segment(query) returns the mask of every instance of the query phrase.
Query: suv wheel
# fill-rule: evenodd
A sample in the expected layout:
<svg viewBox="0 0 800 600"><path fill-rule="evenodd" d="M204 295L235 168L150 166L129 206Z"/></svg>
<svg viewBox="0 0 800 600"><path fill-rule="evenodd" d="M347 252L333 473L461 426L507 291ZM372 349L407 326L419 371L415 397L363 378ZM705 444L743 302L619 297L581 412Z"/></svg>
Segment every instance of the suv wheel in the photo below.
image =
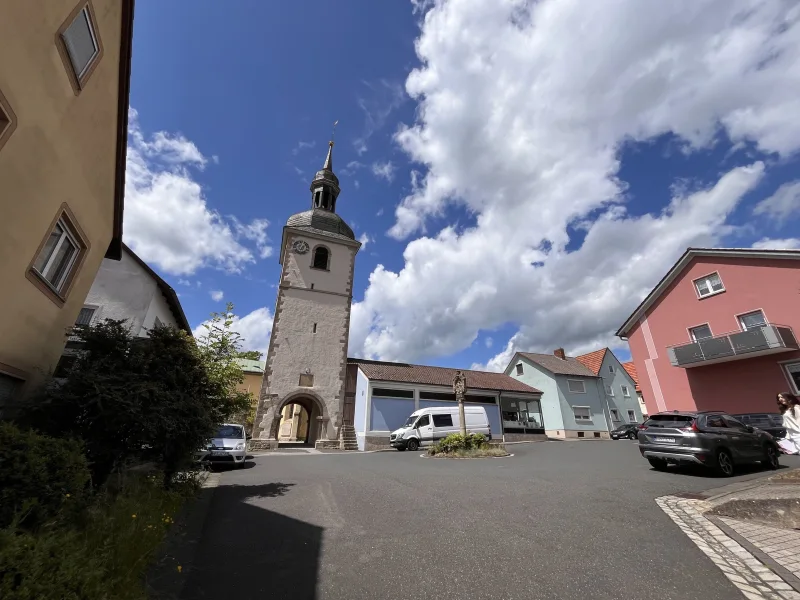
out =
<svg viewBox="0 0 800 600"><path fill-rule="evenodd" d="M780 465L779 460L778 452L775 446L771 444L765 444L764 450L765 452L765 460L762 461L762 464L767 468L774 470L778 469Z"/></svg>
<svg viewBox="0 0 800 600"><path fill-rule="evenodd" d="M661 459L657 459L649 458L648 461L654 470L661 471L667 471L667 462Z"/></svg>
<svg viewBox="0 0 800 600"><path fill-rule="evenodd" d="M411 452L418 450L419 446L419 444L417 440L413 438L412 438L408 440L407 445L408 450L413 451Z"/></svg>
<svg viewBox="0 0 800 600"><path fill-rule="evenodd" d="M727 450L723 449L718 451L716 458L716 471L720 476L729 477L734 474L734 467L731 455Z"/></svg>
<svg viewBox="0 0 800 600"><path fill-rule="evenodd" d="M635 432L631 431L630 433L629 431L628 438L631 440L633 440L637 438L637 436Z"/></svg>

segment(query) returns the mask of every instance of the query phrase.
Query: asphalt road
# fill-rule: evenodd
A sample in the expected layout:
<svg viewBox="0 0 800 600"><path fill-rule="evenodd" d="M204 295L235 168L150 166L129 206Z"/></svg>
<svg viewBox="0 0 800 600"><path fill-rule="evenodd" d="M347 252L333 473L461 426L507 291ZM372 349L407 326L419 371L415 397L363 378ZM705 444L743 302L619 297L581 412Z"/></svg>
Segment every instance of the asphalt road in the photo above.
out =
<svg viewBox="0 0 800 600"><path fill-rule="evenodd" d="M418 452L257 457L251 468L223 473L212 501L193 566L189 569L183 599L310 599L341 600L398 598L477 599L602 599L631 598L728 600L742 596L655 504L654 499L662 495L700 491L769 474L755 469L731 479L719 479L691 471L659 473L652 470L632 442L551 442L508 446L516 455L506 459L460 460L422 459ZM797 457L782 457L782 464L800 467Z"/></svg>

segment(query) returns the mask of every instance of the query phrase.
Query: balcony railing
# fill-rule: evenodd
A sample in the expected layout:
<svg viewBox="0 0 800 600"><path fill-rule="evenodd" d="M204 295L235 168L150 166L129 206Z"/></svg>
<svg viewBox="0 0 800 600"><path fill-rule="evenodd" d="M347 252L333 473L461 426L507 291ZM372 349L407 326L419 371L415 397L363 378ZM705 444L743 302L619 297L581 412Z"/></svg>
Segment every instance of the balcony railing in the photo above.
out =
<svg viewBox="0 0 800 600"><path fill-rule="evenodd" d="M667 348L672 366L688 368L795 350L800 349L791 327L777 324L768 324L763 326L751 328L747 330L727 333Z"/></svg>

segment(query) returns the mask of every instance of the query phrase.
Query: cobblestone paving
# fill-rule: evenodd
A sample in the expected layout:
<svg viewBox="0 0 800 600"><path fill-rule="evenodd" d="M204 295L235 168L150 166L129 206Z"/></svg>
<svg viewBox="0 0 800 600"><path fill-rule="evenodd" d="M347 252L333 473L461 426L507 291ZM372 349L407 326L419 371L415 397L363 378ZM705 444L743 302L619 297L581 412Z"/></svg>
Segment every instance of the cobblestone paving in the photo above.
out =
<svg viewBox="0 0 800 600"><path fill-rule="evenodd" d="M800 577L800 532L781 528L776 528L725 517L719 517L723 522L746 539L761 551L767 554L780 565L788 570L797 577Z"/></svg>
<svg viewBox="0 0 800 600"><path fill-rule="evenodd" d="M722 570L725 575L742 593L747 599L790 600L800 600L800 594L738 543L726 535L719 527L703 516L704 512L712 506L707 501L685 499L674 496L665 496L655 500L664 511L715 565Z"/></svg>
<svg viewBox="0 0 800 600"><path fill-rule="evenodd" d="M800 484L770 484L759 486L729 494L712 502L712 506L733 500L748 500L773 499L800 498Z"/></svg>

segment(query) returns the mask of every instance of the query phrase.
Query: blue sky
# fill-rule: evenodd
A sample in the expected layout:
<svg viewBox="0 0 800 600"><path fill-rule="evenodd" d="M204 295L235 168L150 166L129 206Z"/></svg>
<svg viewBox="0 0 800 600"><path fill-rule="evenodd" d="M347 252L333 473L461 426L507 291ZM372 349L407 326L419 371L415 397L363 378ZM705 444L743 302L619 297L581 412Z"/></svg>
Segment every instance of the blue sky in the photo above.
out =
<svg viewBox="0 0 800 600"><path fill-rule="evenodd" d="M478 0L373 2L367 0L227 3L137 0L131 94L132 114L125 240L174 286L193 326L232 300L249 344L265 349L275 300L281 227L290 215L309 207L309 180L322 163L333 121L339 120L333 164L343 186L337 210L367 243L357 257L351 354L450 366L500 368L514 350L586 352L608 344L624 359L628 351L611 334L687 245L746 246L798 246L798 125L794 124L799 93L791 75L800 57L798 23L778 0L748 12L748 1L707 0L683 11L667 6L650 15L632 0L618 0L612 15L591 4ZM576 35L589 22L593 33Z"/></svg>

